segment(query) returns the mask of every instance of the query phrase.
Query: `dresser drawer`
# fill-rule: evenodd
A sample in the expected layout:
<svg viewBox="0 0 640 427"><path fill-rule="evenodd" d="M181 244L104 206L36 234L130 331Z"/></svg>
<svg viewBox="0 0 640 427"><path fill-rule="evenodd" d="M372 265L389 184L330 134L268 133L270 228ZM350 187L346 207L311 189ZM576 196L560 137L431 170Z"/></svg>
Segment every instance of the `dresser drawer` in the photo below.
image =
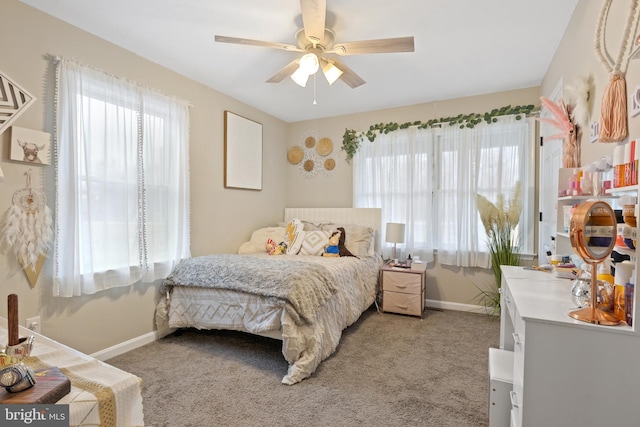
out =
<svg viewBox="0 0 640 427"><path fill-rule="evenodd" d="M387 291L420 295L422 287L422 276L423 275L405 272L383 271L383 291Z"/></svg>
<svg viewBox="0 0 640 427"><path fill-rule="evenodd" d="M514 357L513 362L513 390L511 396L511 400L513 417L516 421L516 426L521 426L524 403L524 374L525 352L525 324L516 307L513 309L514 317L513 321L514 327L513 337L514 343L513 353Z"/></svg>
<svg viewBox="0 0 640 427"><path fill-rule="evenodd" d="M422 297L420 293L416 294L411 294L387 291L383 291L383 311L416 316L422 316Z"/></svg>

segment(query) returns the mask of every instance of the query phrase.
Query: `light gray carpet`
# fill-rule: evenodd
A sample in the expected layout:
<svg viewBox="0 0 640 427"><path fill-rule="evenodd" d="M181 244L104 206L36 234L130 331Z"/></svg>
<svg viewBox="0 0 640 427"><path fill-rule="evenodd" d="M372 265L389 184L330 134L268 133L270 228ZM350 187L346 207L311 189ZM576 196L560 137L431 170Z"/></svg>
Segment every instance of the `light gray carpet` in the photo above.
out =
<svg viewBox="0 0 640 427"><path fill-rule="evenodd" d="M287 370L287 364L282 356L279 341L236 332L187 330L180 336L171 336L111 359L107 362L142 378L145 422L149 426L355 426L486 426L488 422L488 348L499 346L499 320L486 315L451 311L426 311L425 320L387 313L381 314L370 308L354 325L344 331L341 343L336 353L322 363L311 377L296 385L288 386L279 383Z"/></svg>

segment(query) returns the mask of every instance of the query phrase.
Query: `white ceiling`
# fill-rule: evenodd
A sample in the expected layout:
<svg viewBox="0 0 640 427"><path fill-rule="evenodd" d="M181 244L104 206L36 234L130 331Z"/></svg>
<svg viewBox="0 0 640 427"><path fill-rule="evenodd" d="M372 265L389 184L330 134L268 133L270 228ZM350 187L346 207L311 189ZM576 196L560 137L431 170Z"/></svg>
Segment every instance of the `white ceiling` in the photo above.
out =
<svg viewBox="0 0 640 427"><path fill-rule="evenodd" d="M300 54L267 48L214 42L214 34L296 45L294 34L302 25L299 1L292 0L20 0L25 3L221 92L288 122L327 117L535 86L540 84L574 10L577 0L327 0L327 26L336 32L336 41L343 42L409 36L415 37L415 52L362 55L341 57L342 62L362 77L367 83L353 90L340 80L330 87L320 72L317 76L315 106L313 78L304 89L288 78L277 84L264 82Z"/></svg>

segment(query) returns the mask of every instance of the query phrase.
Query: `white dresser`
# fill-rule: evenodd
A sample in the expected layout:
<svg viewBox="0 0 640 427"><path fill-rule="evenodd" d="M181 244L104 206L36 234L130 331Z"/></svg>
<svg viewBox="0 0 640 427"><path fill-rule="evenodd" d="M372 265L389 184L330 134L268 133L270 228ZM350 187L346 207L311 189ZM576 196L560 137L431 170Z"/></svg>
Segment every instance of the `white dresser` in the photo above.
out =
<svg viewBox="0 0 640 427"><path fill-rule="evenodd" d="M640 426L640 334L627 326L599 326L575 320L567 314L574 308L570 296L571 280L554 278L551 273L527 270L520 267L502 266L501 325L500 348L514 351L513 388L511 395L511 426L521 427L588 426Z"/></svg>

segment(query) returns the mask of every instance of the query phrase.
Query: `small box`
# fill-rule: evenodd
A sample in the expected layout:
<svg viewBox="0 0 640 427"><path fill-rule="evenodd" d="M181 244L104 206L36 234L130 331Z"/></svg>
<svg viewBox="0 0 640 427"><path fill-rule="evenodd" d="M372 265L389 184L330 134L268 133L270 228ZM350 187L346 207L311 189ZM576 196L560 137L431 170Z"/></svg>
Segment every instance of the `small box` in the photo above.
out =
<svg viewBox="0 0 640 427"><path fill-rule="evenodd" d="M510 426L510 414L511 408L510 393L513 388L513 352L501 349L489 348L489 427L506 427Z"/></svg>
<svg viewBox="0 0 640 427"><path fill-rule="evenodd" d="M425 263L421 261L413 261L411 264L411 270L423 271L426 270L426 263Z"/></svg>

